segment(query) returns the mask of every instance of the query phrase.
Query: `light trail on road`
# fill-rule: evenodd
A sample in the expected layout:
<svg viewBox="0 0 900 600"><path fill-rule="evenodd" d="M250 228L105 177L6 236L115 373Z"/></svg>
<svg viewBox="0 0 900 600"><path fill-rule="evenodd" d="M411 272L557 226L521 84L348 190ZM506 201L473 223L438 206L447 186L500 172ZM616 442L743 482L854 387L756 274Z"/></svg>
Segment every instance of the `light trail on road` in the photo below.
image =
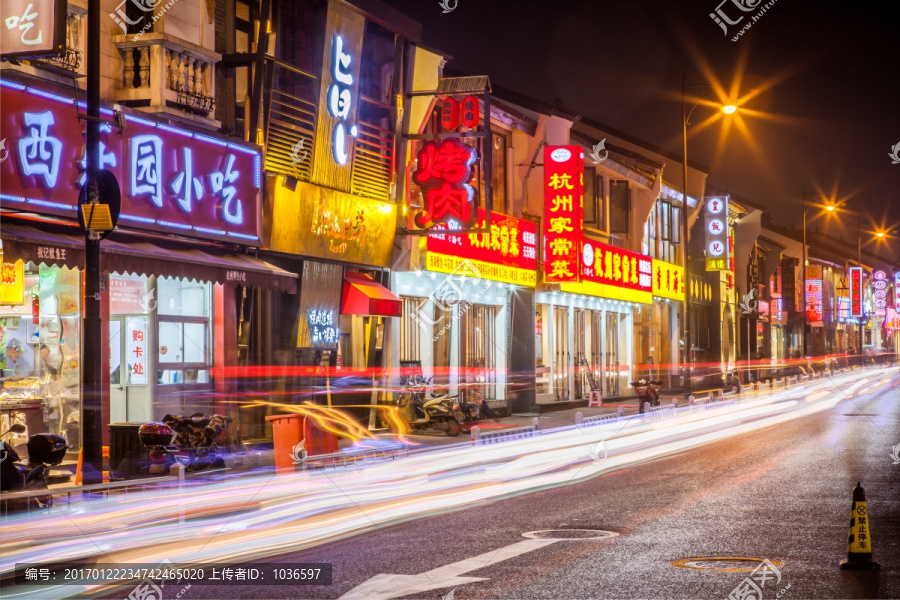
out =
<svg viewBox="0 0 900 600"><path fill-rule="evenodd" d="M8 577L17 564L91 560L108 563L224 564L261 558L308 547L424 515L431 515L486 501L567 484L828 409L853 397L855 390L883 388L894 370L881 369L849 373L830 380L815 380L788 389L722 406L681 407L675 416L662 420L632 417L596 427L550 430L537 437L488 446L453 446L355 470L299 473L279 476L257 474L184 488L141 491L101 501L79 501L39 516L11 516L4 521L0 554L0 572ZM111 586L57 586L40 590L50 598L80 594L95 596L110 592ZM592 460L591 449L602 440L607 452L603 460ZM27 597L11 588L5 588L4 598ZM235 507L229 514L205 515L224 506Z"/></svg>

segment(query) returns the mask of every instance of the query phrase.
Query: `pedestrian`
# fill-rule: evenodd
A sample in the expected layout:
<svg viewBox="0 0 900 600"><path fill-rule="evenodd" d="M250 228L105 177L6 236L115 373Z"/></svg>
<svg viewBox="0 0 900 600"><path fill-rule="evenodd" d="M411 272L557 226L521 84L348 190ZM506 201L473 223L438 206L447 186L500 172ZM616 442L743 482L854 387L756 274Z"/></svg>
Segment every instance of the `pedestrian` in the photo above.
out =
<svg viewBox="0 0 900 600"><path fill-rule="evenodd" d="M492 419L497 423L501 420L495 411L491 409L488 403L484 401L481 391L476 388L473 393L474 401L478 408L479 412L479 419Z"/></svg>

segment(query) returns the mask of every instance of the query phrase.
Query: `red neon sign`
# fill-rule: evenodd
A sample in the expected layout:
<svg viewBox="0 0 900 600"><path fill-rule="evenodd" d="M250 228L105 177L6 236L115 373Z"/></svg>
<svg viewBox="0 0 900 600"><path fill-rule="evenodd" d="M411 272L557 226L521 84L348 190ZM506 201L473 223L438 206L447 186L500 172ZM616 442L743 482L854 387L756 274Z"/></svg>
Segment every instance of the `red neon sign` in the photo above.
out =
<svg viewBox="0 0 900 600"><path fill-rule="evenodd" d="M589 281L644 292L653 292L653 261L651 257L586 239L583 244L583 253L582 280ZM683 294L683 283L679 281L676 273L674 285L681 288ZM661 270L658 275L661 284L663 284Z"/></svg>
<svg viewBox="0 0 900 600"><path fill-rule="evenodd" d="M850 267L850 313L852 317L860 317L863 315L862 300L862 271L860 267Z"/></svg>
<svg viewBox="0 0 900 600"><path fill-rule="evenodd" d="M426 206L414 216L414 222L418 227L429 229L440 223L447 223L454 219L459 225L452 228L469 227L477 215L474 204L474 189L469 183L472 177L472 166L477 158L475 149L454 139L447 139L442 142L430 141L424 143L417 156L418 160L417 170L413 174L413 181L423 188Z"/></svg>
<svg viewBox="0 0 900 600"><path fill-rule="evenodd" d="M544 232L545 243L544 260L545 281L549 283L570 283L579 281L580 267L580 253L583 227L583 158L581 146L546 146L544 150L545 191Z"/></svg>

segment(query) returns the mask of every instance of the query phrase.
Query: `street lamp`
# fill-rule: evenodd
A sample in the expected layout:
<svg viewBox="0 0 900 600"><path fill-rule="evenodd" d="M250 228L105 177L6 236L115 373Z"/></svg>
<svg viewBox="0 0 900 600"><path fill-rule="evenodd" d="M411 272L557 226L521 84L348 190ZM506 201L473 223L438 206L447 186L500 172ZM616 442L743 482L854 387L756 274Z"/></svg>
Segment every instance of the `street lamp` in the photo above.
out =
<svg viewBox="0 0 900 600"><path fill-rule="evenodd" d="M685 398L691 393L692 359L692 350L690 308L691 289L690 280L689 253L688 247L690 242L689 211L687 179L687 129L690 117L701 101L696 102L688 113L686 106L686 88L691 87L703 87L711 89L716 89L711 86L704 84L686 84L686 77L683 73L682 86L683 147L683 210L682 223L683 263L685 271L684 332L684 339L685 357L684 364L685 374L684 378ZM735 113L738 108L734 105L724 105L719 107L723 114L730 115ZM702 198L698 201L702 202Z"/></svg>
<svg viewBox="0 0 900 600"><path fill-rule="evenodd" d="M806 300L807 290L807 241L806 230L807 216L809 209L815 206L822 208L828 213L833 213L836 208L834 201L830 200L823 205L807 204L806 200L807 196L820 197L821 194L802 191L802 206L803 212L802 217L803 229L802 264L803 276L802 311L802 350L804 359L808 356L807 333L807 304Z"/></svg>

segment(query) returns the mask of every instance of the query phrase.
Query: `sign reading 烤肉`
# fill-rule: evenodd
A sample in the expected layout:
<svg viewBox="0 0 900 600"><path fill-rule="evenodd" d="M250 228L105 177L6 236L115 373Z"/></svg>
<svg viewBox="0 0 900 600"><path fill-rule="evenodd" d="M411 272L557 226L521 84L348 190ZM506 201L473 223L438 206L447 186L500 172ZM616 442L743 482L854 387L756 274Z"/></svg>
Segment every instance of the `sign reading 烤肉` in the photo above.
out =
<svg viewBox="0 0 900 600"><path fill-rule="evenodd" d="M119 182L123 198L118 226L246 244L258 244L261 176L259 151L246 146L203 135L131 115L126 115L127 128L121 134L102 123L100 139L101 168L111 171ZM2 207L74 218L80 190L86 177L83 125L79 123L74 100L8 81L0 81L1 128L6 138L9 158L0 164L3 187Z"/></svg>

